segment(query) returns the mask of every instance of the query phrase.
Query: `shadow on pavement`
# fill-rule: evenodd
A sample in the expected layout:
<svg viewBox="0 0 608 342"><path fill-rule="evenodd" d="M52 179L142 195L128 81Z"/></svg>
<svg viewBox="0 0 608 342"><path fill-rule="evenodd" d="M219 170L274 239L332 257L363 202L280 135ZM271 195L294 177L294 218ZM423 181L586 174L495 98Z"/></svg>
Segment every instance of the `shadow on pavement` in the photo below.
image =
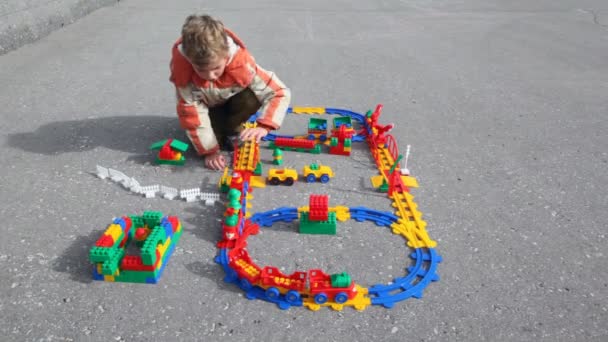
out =
<svg viewBox="0 0 608 342"><path fill-rule="evenodd" d="M47 155L53 155L71 152L79 152L91 150L100 147L135 154L128 159L138 163L150 162L149 147L153 142L168 138L173 138L188 142L186 135L180 127L176 117L145 115L147 116L117 116L101 118L55 122L43 125L33 132L28 132L9 134L8 139L8 146L30 152ZM190 148L185 155L195 156L195 152Z"/></svg>
<svg viewBox="0 0 608 342"><path fill-rule="evenodd" d="M93 264L89 262L89 252L91 248L103 233L103 231L92 231L89 235L79 235L70 245L58 258L53 261L52 268L55 271L70 274L70 279L82 283L91 283L93 280Z"/></svg>

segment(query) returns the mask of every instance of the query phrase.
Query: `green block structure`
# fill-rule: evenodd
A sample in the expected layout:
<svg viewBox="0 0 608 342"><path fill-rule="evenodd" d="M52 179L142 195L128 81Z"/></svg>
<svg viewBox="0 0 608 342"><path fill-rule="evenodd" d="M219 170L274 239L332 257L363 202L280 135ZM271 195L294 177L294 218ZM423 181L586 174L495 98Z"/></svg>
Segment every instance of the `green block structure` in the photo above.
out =
<svg viewBox="0 0 608 342"><path fill-rule="evenodd" d="M304 234L313 234L336 235L337 227L336 212L328 212L328 221L309 221L309 212L302 212L300 218L299 233Z"/></svg>

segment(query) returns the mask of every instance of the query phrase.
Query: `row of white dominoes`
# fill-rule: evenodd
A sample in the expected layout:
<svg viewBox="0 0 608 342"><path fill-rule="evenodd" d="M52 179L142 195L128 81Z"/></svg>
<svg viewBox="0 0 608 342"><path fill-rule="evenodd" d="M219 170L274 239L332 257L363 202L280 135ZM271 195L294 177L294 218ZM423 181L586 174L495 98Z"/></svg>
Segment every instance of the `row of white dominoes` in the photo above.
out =
<svg viewBox="0 0 608 342"><path fill-rule="evenodd" d="M213 193L201 192L200 188L187 189L181 190L174 188L156 184L156 185L141 186L139 182L134 178L126 176L124 173L110 168L107 168L97 165L97 176L102 179L110 178L113 181L120 184L125 188L137 194L142 194L147 198L154 198L157 194L163 198L172 200L179 196L181 198L189 202L200 200L204 201L206 205L213 205L215 202L220 200L219 193Z"/></svg>

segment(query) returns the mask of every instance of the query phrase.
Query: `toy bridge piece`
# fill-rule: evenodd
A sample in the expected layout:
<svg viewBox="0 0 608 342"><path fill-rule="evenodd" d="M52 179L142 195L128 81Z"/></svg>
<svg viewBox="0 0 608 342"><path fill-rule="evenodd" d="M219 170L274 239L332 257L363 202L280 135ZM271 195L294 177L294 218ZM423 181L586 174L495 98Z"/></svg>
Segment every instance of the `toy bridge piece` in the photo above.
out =
<svg viewBox="0 0 608 342"><path fill-rule="evenodd" d="M328 195L311 195L309 201L309 211L305 211L301 212L300 219L299 232L303 234L318 234L335 235L337 226L336 213L335 211L330 212L328 204Z"/></svg>
<svg viewBox="0 0 608 342"><path fill-rule="evenodd" d="M183 154L188 148L188 144L176 139L165 139L154 143L150 146L150 150L159 150L156 160L156 164L182 165L186 162Z"/></svg>

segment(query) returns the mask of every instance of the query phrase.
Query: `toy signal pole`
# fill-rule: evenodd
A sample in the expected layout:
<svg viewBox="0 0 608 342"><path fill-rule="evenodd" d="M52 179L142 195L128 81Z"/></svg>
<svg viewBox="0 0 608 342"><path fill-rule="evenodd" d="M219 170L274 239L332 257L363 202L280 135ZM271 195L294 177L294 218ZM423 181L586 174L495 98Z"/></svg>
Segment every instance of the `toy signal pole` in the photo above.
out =
<svg viewBox="0 0 608 342"><path fill-rule="evenodd" d="M404 162L404 166L400 171L402 175L410 175L410 172L408 168L407 169L408 157L409 159L411 145L408 144L406 150L406 152Z"/></svg>

